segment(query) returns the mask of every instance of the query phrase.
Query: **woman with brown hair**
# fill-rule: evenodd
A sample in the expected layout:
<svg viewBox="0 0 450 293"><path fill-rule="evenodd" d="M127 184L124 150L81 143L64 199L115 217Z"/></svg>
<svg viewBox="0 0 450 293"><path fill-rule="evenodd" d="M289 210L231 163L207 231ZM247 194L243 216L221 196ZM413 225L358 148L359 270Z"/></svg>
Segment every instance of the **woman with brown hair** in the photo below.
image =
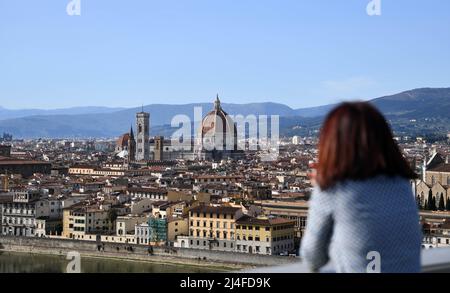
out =
<svg viewBox="0 0 450 293"><path fill-rule="evenodd" d="M319 155L315 178L315 187L310 203L307 228L301 246L300 255L313 271L317 271L330 261L337 272L420 272L421 236L417 206L412 191L410 180L417 177L408 164L394 140L389 126L381 113L367 102L342 103L328 114L323 125L319 141Z"/></svg>

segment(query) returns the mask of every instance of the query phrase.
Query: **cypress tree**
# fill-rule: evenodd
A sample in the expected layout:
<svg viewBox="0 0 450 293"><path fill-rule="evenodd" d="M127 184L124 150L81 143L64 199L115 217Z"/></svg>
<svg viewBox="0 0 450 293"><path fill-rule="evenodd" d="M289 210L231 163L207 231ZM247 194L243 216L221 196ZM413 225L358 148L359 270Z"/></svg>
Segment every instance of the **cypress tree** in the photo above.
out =
<svg viewBox="0 0 450 293"><path fill-rule="evenodd" d="M450 196L448 196L446 202L446 210L449 211L450 211Z"/></svg>
<svg viewBox="0 0 450 293"><path fill-rule="evenodd" d="M432 191L430 188L427 202L428 203L427 205L427 209L429 210L433 210L433 200Z"/></svg>
<svg viewBox="0 0 450 293"><path fill-rule="evenodd" d="M441 194L439 202L439 209L440 211L444 211L445 210L445 206L443 194Z"/></svg>
<svg viewBox="0 0 450 293"><path fill-rule="evenodd" d="M437 211L436 199L434 196L432 199L432 209L433 211Z"/></svg>

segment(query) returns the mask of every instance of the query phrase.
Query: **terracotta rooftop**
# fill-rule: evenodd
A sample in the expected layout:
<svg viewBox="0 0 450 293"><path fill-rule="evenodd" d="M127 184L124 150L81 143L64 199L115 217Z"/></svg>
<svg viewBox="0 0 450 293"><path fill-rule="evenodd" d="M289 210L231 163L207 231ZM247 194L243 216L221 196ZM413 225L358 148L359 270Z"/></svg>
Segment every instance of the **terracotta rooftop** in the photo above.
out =
<svg viewBox="0 0 450 293"><path fill-rule="evenodd" d="M287 219L279 218L266 218L266 219L251 217L247 215L242 216L244 217L239 218L236 222L236 224L252 225L265 226L269 226L285 224L295 224L295 222Z"/></svg>
<svg viewBox="0 0 450 293"><path fill-rule="evenodd" d="M234 215L236 212L240 210L240 208L227 206L198 206L191 209L190 208L190 212L204 213L209 214L209 213L230 214Z"/></svg>

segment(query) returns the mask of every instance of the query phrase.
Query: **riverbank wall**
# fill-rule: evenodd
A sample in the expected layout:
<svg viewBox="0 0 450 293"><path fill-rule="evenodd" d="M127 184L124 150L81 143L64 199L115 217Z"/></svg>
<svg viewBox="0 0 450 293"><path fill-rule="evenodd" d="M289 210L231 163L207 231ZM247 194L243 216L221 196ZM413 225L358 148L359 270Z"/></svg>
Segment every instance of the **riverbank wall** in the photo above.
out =
<svg viewBox="0 0 450 293"><path fill-rule="evenodd" d="M200 266L208 266L236 270L243 268L255 267L284 265L298 261L294 258L288 257L248 254L207 250L203 250L183 248L175 248L153 247L150 251L148 246L112 243L101 243L86 241L63 239L32 238L27 237L0 236L0 251L4 251L59 255L67 255L68 252L73 251L79 252L81 256L118 259L171 264L180 264Z"/></svg>

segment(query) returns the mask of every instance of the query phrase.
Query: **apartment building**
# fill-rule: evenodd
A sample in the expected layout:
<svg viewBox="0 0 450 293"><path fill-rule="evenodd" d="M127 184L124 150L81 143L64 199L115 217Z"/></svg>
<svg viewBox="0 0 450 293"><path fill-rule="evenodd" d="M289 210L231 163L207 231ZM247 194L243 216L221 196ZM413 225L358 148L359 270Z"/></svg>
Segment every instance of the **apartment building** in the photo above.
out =
<svg viewBox="0 0 450 293"><path fill-rule="evenodd" d="M90 234L106 234L115 232L113 225L110 220L109 214L107 209L103 209L96 205L86 205L83 203L79 203L63 210L63 237L74 239L85 239L85 235Z"/></svg>
<svg viewBox="0 0 450 293"><path fill-rule="evenodd" d="M294 250L295 225L295 221L279 218L260 217L256 218L245 215L236 221L236 252L248 253L253 254L273 255L288 254Z"/></svg>
<svg viewBox="0 0 450 293"><path fill-rule="evenodd" d="M227 251L235 251L235 224L237 219L243 214L241 208L225 206L199 206L192 208L189 212L189 247L191 248Z"/></svg>
<svg viewBox="0 0 450 293"><path fill-rule="evenodd" d="M39 190L17 190L12 192L13 197L8 200L2 202L1 206L2 212L1 214L2 228L1 234L6 235L22 236L33 237L36 235L36 219L41 218L50 218L51 212L50 205L48 199L42 197Z"/></svg>

